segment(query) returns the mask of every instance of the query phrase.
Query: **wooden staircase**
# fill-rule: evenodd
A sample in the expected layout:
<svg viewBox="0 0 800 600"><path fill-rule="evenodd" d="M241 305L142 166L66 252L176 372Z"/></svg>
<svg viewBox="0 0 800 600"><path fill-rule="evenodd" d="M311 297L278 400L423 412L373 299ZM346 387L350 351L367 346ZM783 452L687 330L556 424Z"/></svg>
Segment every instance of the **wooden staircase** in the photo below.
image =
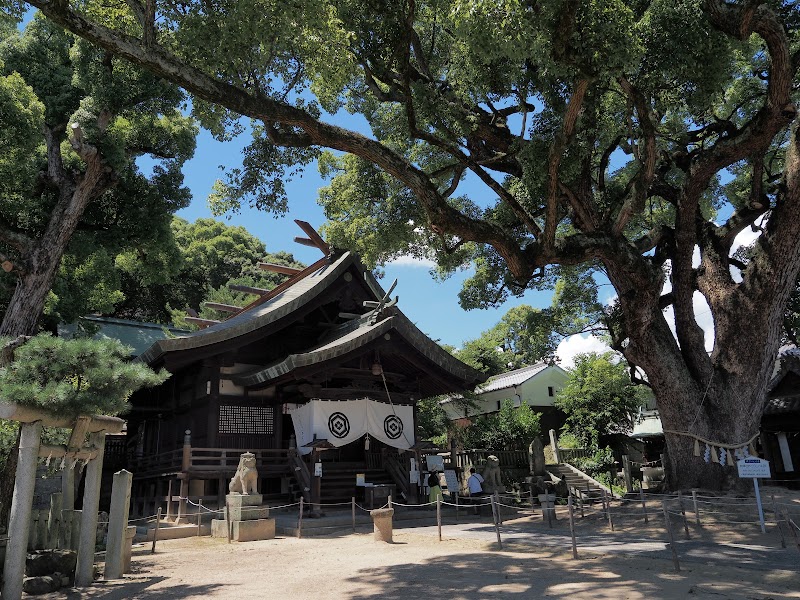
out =
<svg viewBox="0 0 800 600"><path fill-rule="evenodd" d="M580 470L567 463L546 465L546 470L551 477L556 479L565 481L567 485L574 495L581 497L584 501L589 502L601 499L603 491L611 497L616 497L610 489Z"/></svg>

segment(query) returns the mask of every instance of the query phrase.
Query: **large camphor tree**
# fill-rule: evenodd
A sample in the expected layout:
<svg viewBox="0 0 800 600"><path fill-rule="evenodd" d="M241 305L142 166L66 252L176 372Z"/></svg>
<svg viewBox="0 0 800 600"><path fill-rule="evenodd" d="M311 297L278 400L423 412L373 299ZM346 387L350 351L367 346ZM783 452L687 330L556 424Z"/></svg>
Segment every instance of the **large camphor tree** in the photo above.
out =
<svg viewBox="0 0 800 600"><path fill-rule="evenodd" d="M145 285L167 278L177 271L175 244L170 227L172 213L189 204L189 190L183 186L182 163L193 155L197 128L192 119L179 111L186 96L180 89L76 37L38 15L21 32L5 23L0 31L0 121L3 134L3 151L0 164L0 336L32 336L42 325L41 316L47 307L50 329L57 320L71 320L89 311L111 312L124 298L121 273ZM137 161L147 158L149 169L142 169Z"/></svg>
<svg viewBox="0 0 800 600"><path fill-rule="evenodd" d="M110 5L92 0L31 0L27 3L74 33L181 86L193 95L195 113L220 136L242 114L255 120L254 139L240 168L216 189L215 206L234 209L243 198L263 208L286 209L282 177L317 158L332 182L321 195L331 221L326 232L333 244L354 246L376 261L402 253L434 255L445 270L473 261L477 273L461 297L464 304L477 307L547 281L555 270L581 265L603 272L618 296L607 318L614 346L647 375L668 432L687 432L722 443L742 443L756 433L780 339L783 311L800 269L800 180L795 100L800 10L794 2L701 0L443 0L427 1L288 0L219 1L128 0ZM694 458L692 437L667 432L668 477L673 487L732 485L734 471ZM731 258L737 234L752 226L762 230L746 266ZM698 292L706 300L714 321L714 346L708 353L693 304ZM362 116L371 129L369 134L337 126L329 115L342 108ZM674 332L664 312L668 306L674 310Z"/></svg>

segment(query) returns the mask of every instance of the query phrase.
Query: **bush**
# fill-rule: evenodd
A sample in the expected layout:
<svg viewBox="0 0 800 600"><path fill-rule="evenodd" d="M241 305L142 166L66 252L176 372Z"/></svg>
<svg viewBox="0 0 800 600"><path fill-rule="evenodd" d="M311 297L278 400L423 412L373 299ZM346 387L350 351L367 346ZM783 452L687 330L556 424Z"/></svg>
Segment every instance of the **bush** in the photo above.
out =
<svg viewBox="0 0 800 600"><path fill-rule="evenodd" d="M576 467L594 477L603 473L606 473L613 468L615 461L611 448L607 446L603 449L598 449L589 457L583 457L575 459L574 462Z"/></svg>
<svg viewBox="0 0 800 600"><path fill-rule="evenodd" d="M540 415L532 410L530 406L524 404L518 408L514 408L511 400L507 400L502 403L500 412L494 414L477 417L469 426L456 429L452 434L457 443L464 448L471 449L479 448L491 451L497 451L513 449L527 449L532 440L540 434Z"/></svg>

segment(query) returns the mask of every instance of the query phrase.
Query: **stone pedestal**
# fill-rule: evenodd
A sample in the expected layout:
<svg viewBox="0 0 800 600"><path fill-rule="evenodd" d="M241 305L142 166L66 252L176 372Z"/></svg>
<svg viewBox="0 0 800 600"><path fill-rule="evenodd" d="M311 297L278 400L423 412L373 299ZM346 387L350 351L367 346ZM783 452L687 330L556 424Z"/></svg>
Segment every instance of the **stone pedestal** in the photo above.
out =
<svg viewBox="0 0 800 600"><path fill-rule="evenodd" d="M383 508L381 509L370 510L370 514L373 520L374 528L374 539L377 541L382 541L391 543L393 540L393 522L392 524L394 508Z"/></svg>
<svg viewBox="0 0 800 600"><path fill-rule="evenodd" d="M228 516L231 528L231 540L239 542L271 539L275 538L275 520L268 517L270 508L261 506L264 497L260 494L228 494L226 498L228 509ZM226 521L222 519L214 519L212 523L212 537L227 538Z"/></svg>

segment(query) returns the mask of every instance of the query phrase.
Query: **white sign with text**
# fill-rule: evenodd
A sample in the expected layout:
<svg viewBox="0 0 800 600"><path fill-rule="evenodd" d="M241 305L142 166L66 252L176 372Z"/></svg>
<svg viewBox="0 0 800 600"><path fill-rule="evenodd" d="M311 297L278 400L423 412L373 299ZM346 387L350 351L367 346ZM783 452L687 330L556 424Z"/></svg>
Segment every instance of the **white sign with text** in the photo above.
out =
<svg viewBox="0 0 800 600"><path fill-rule="evenodd" d="M769 461L755 457L748 457L737 461L738 472L739 478L769 478L771 477Z"/></svg>

